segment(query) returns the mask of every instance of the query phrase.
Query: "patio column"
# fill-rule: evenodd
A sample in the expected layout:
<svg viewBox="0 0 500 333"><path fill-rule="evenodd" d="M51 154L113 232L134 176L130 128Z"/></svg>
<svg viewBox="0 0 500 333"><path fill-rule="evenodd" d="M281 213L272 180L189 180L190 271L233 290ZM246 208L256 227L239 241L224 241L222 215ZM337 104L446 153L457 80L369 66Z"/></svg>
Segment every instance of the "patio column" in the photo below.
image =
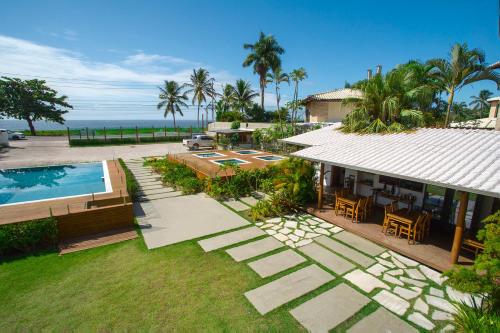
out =
<svg viewBox="0 0 500 333"><path fill-rule="evenodd" d="M321 209L322 207L323 201L324 183L324 170L325 166L324 163L320 163L320 171L319 180L318 199L318 208Z"/></svg>
<svg viewBox="0 0 500 333"><path fill-rule="evenodd" d="M462 240L465 227L465 218L467 210L468 202L468 192L463 192L459 192L460 198L460 203L459 210L457 218L456 223L454 238L451 253L451 262L454 264L457 264L460 251L462 244Z"/></svg>

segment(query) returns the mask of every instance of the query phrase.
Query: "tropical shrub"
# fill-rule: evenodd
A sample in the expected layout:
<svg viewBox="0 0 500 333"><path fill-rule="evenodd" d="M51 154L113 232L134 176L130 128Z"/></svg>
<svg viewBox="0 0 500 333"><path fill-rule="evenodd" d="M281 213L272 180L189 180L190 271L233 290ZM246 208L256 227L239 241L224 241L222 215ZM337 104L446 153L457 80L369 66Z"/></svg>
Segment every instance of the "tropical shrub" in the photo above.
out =
<svg viewBox="0 0 500 333"><path fill-rule="evenodd" d="M34 253L42 249L49 249L56 248L57 244L58 236L57 221L53 218L42 219L3 225L0 226L0 256L20 254L27 254Z"/></svg>
<svg viewBox="0 0 500 333"><path fill-rule="evenodd" d="M191 194L201 192L203 189L203 181L199 179L194 171L186 165L164 158L162 159L151 159L146 161L145 164L151 166L154 170L162 175L162 181L166 184L177 190L181 190L185 194Z"/></svg>
<svg viewBox="0 0 500 333"><path fill-rule="evenodd" d="M240 122L236 120L232 122L231 125L231 129L239 129L240 127Z"/></svg>
<svg viewBox="0 0 500 333"><path fill-rule="evenodd" d="M127 191L132 200L135 200L137 197L139 189L139 186L135 177L131 171L128 168L122 159L118 159L118 160L121 166L124 171L126 178L126 183Z"/></svg>
<svg viewBox="0 0 500 333"><path fill-rule="evenodd" d="M498 314L491 311L484 311L483 307L474 302L472 306L462 303L455 305L456 313L454 317L454 322L458 332L477 333L495 333L500 332L500 317Z"/></svg>

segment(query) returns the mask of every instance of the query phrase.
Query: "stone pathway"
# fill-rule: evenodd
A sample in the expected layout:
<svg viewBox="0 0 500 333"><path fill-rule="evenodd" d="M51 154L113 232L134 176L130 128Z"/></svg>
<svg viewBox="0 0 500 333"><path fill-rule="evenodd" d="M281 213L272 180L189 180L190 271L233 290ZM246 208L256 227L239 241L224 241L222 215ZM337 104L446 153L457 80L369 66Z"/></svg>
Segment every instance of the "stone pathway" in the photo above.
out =
<svg viewBox="0 0 500 333"><path fill-rule="evenodd" d="M386 333L390 332L397 333L416 333L419 331L413 327L406 322L385 309L386 308L378 308L377 310L364 318L358 322L353 326L347 330L347 333Z"/></svg>
<svg viewBox="0 0 500 333"><path fill-rule="evenodd" d="M333 236L333 238L341 241L346 244L349 244L351 247L356 249L369 255L374 256L378 255L385 251L385 248L378 245L361 237L348 232L344 232Z"/></svg>
<svg viewBox="0 0 500 333"><path fill-rule="evenodd" d="M278 273L296 266L307 261L303 256L301 256L294 251L290 249L249 263L249 267L253 269L259 276L263 278L271 276Z"/></svg>
<svg viewBox="0 0 500 333"><path fill-rule="evenodd" d="M265 235L260 229L252 226L250 227L227 233L217 236L199 241L198 240L198 244L202 247L205 252L207 252L222 248L245 241L259 237Z"/></svg>
<svg viewBox="0 0 500 333"><path fill-rule="evenodd" d="M234 260L238 262L261 255L266 253L280 248L285 245L271 237L267 237L262 239L236 247L231 248L226 251Z"/></svg>
<svg viewBox="0 0 500 333"><path fill-rule="evenodd" d="M335 273L341 275L355 267L353 264L339 256L319 245L315 243L312 243L299 248L300 251Z"/></svg>
<svg viewBox="0 0 500 333"><path fill-rule="evenodd" d="M259 313L263 315L286 303L310 292L316 289L326 283L332 281L335 277L322 269L316 265L311 265L306 267L252 290L245 293L245 295Z"/></svg>
<svg viewBox="0 0 500 333"><path fill-rule="evenodd" d="M228 200L223 201L223 203L232 209L238 212L244 211L250 209L251 207L244 203L240 201L232 199Z"/></svg>
<svg viewBox="0 0 500 333"><path fill-rule="evenodd" d="M325 236L322 236L315 239L315 241L333 251L345 257L359 265L365 267L372 266L375 262L375 260L352 248L330 238Z"/></svg>
<svg viewBox="0 0 500 333"><path fill-rule="evenodd" d="M290 311L293 317L310 332L327 332L355 314L362 308L370 302L369 298L361 294L352 288L345 284L341 284L333 288L302 304Z"/></svg>

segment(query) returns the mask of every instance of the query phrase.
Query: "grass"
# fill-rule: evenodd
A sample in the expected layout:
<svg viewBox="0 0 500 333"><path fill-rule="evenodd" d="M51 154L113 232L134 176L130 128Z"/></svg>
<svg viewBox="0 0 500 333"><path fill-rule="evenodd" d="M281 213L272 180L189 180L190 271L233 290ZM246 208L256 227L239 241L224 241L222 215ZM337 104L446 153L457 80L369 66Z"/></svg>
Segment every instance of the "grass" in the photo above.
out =
<svg viewBox="0 0 500 333"><path fill-rule="evenodd" d="M176 128L178 129L170 128L155 128L150 127L146 128L138 128L138 134L147 134L163 132L174 132L178 131L182 133L190 132L191 128ZM106 128L106 135L120 135L121 132L124 135L136 134L136 128L122 128L124 129L116 128ZM67 130L65 129L63 130L37 130L37 136L67 136ZM94 129L95 135L104 135L104 129ZM70 129L71 135L79 135L80 131L77 129ZM28 130L23 130L19 132L21 132L27 136L31 136L31 132ZM199 132L203 132L203 129L193 127L192 130L195 133ZM89 133L91 133L92 129L89 129ZM82 134L85 133L85 128Z"/></svg>
<svg viewBox="0 0 500 333"><path fill-rule="evenodd" d="M170 142L182 142L182 137L170 136L171 137L157 137L156 138L150 137L142 137L138 143L135 138L107 138L107 140L101 139L88 139L82 138L81 140L77 139L71 139L69 143L71 147L98 146L115 145L127 145L134 144L132 145L143 144L159 143Z"/></svg>
<svg viewBox="0 0 500 333"><path fill-rule="evenodd" d="M243 263L236 264L223 250L205 254L194 240L150 251L145 248L142 238L130 241L62 256L52 253L48 253L7 262L0 265L0 331L67 331L71 330L86 331L148 331L152 330L187 331L284 331L289 332L304 331L288 312L285 307L262 317L243 296L244 292L261 285L263 281Z"/></svg>

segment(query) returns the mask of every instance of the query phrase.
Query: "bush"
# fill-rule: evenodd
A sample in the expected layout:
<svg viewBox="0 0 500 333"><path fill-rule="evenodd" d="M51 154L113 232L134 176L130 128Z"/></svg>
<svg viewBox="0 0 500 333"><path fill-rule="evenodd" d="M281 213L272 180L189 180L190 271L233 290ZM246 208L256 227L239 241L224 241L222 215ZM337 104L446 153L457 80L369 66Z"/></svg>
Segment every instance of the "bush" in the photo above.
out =
<svg viewBox="0 0 500 333"><path fill-rule="evenodd" d="M235 122L234 120L231 124L231 129L239 129L240 127L240 121L235 120Z"/></svg>
<svg viewBox="0 0 500 333"><path fill-rule="evenodd" d="M129 169L121 158L118 159L118 160L124 171L126 177L126 181L127 191L132 200L138 199L137 198L139 190L139 185L136 180L135 177Z"/></svg>
<svg viewBox="0 0 500 333"><path fill-rule="evenodd" d="M203 190L203 181L199 179L194 171L185 165L180 163L163 158L164 159L151 159L145 162L145 165L150 165L154 170L162 175L163 182L177 190L181 190L185 194L192 194L200 192Z"/></svg>
<svg viewBox="0 0 500 333"><path fill-rule="evenodd" d="M154 138L152 137L141 137L138 142L135 137L119 138L97 139L90 139L88 140L83 138L81 139L71 139L69 143L71 147L94 146L112 145L139 144L151 143L170 142L182 142L182 137L172 136L159 136Z"/></svg>
<svg viewBox="0 0 500 333"><path fill-rule="evenodd" d="M474 303L472 307L462 303L455 305L457 311L453 318L458 332L477 333L495 333L500 332L500 316L492 311L485 311L483 307Z"/></svg>
<svg viewBox="0 0 500 333"><path fill-rule="evenodd" d="M30 254L43 249L49 249L56 248L57 244L58 236L57 221L53 218L42 219L4 225L0 225L0 255Z"/></svg>

